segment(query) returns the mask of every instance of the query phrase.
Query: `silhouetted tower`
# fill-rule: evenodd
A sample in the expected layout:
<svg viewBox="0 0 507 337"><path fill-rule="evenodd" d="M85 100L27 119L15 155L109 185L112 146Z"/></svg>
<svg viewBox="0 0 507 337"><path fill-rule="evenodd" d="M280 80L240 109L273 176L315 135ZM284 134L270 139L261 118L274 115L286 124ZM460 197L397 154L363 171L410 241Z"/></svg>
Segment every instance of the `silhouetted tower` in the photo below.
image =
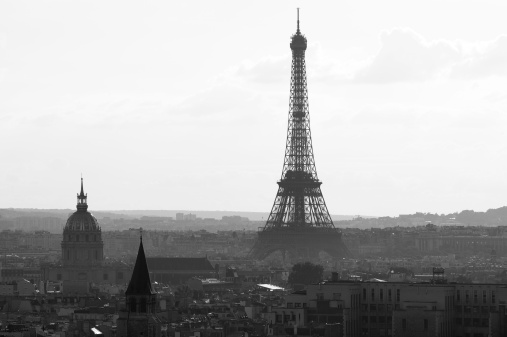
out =
<svg viewBox="0 0 507 337"><path fill-rule="evenodd" d="M292 36L290 46L292 53L292 63L289 116L284 164L277 194L271 212L263 229L258 232L258 238L249 256L254 258L263 259L275 251L289 252L299 256L308 257L317 255L319 251L324 251L335 257L347 256L351 254L341 240L341 232L335 228L326 206L320 187L321 183L318 178L314 159L310 127L305 59L305 52L307 48L307 38L301 34L299 26L299 9L298 9L297 32Z"/></svg>
<svg viewBox="0 0 507 337"><path fill-rule="evenodd" d="M159 337L161 334L161 322L157 315L157 293L153 288L151 282L143 246L141 233L139 249L129 285L125 293L126 299L126 308L120 311L118 321L118 328L117 337L136 337L140 336L151 337Z"/></svg>
<svg viewBox="0 0 507 337"><path fill-rule="evenodd" d="M97 220L88 210L87 198L87 194L84 193L83 178L81 178L81 189L77 197L76 211L69 217L63 230L63 239L61 243L61 258L63 269L63 273L61 273L64 293L88 293L90 290L90 284L103 275L103 256L104 244L101 237L101 229Z"/></svg>

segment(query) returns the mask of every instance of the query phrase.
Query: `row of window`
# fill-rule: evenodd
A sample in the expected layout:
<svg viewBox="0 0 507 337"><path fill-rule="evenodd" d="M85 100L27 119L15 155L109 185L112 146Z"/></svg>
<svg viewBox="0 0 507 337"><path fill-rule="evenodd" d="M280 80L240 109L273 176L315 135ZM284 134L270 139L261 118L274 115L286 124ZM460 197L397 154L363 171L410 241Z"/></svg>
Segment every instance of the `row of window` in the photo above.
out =
<svg viewBox="0 0 507 337"><path fill-rule="evenodd" d="M81 236L78 234L74 235L70 234L65 236L68 242L74 241L79 242L81 238L82 239L86 242L92 241L99 241L99 235L92 235L86 234L82 236Z"/></svg>
<svg viewBox="0 0 507 337"><path fill-rule="evenodd" d="M385 311L389 312L393 310L393 305L391 304L383 305L385 304L369 304L371 305L366 304L362 304L360 309L364 312L381 312ZM394 307L395 311L400 309L400 305L395 303Z"/></svg>
<svg viewBox="0 0 507 337"><path fill-rule="evenodd" d="M489 327L489 320L488 318L478 319L480 318L476 318L470 319L472 318L462 318L458 317L456 318L455 319L455 323L458 325L462 325L465 327Z"/></svg>
<svg viewBox="0 0 507 337"><path fill-rule="evenodd" d="M384 289L380 288L378 294L378 300L382 302L383 301L385 300L384 291ZM387 289L387 302L392 302L393 298L393 294L392 289ZM375 301L377 299L376 294L375 288L370 289L370 297L371 301ZM400 302L401 298L401 293L400 289L396 289L396 302ZM367 289L363 287L362 292L362 297L365 302L367 299Z"/></svg>
<svg viewBox="0 0 507 337"><path fill-rule="evenodd" d="M83 259L90 260L91 260L91 255L92 255L91 251L87 251L86 250L87 254L83 253L86 251L78 251L74 250L73 256L75 260L79 258L81 260L85 260ZM66 260L70 260L71 258L70 249L67 249L66 252ZM93 258L96 260L98 260L102 257L100 256L99 258L99 253L96 249L94 252L95 257Z"/></svg>
<svg viewBox="0 0 507 337"><path fill-rule="evenodd" d="M362 323L365 324L371 323L375 324L376 323L384 324L386 323L390 325L391 323L392 325L392 316L368 316L362 316Z"/></svg>
<svg viewBox="0 0 507 337"><path fill-rule="evenodd" d="M424 331L428 331L429 324L428 319L423 319L423 327ZM402 319L402 330L405 331L407 330L407 321L406 319ZM410 322L413 324L413 321Z"/></svg>
<svg viewBox="0 0 507 337"><path fill-rule="evenodd" d="M288 302L286 307L289 308L305 308L307 307L307 303L294 303Z"/></svg>
<svg viewBox="0 0 507 337"><path fill-rule="evenodd" d="M116 279L119 280L123 280L123 272L117 272L116 275ZM103 276L103 280L109 280L109 275L108 273L104 273ZM60 273L59 272L56 276L58 281L61 281L62 279L62 274Z"/></svg>
<svg viewBox="0 0 507 337"><path fill-rule="evenodd" d="M471 294L473 297L473 303L477 304L478 302L479 304L479 296L482 295L481 297L482 301L482 303L488 303L488 298L490 299L491 303L495 304L496 300L496 294L494 290L489 291L489 295L487 290L482 290L482 294L481 294L480 294L478 290L473 290L473 294L470 290L464 290L464 303L472 303L471 300L472 302ZM456 290L456 300L459 304L460 303L462 299L462 291L460 290Z"/></svg>
<svg viewBox="0 0 507 337"><path fill-rule="evenodd" d="M464 305L466 306L456 305L455 307L455 311L459 313L463 312L463 313L467 314L468 313L482 313L487 314L491 312L495 312L497 311L496 306L472 306Z"/></svg>

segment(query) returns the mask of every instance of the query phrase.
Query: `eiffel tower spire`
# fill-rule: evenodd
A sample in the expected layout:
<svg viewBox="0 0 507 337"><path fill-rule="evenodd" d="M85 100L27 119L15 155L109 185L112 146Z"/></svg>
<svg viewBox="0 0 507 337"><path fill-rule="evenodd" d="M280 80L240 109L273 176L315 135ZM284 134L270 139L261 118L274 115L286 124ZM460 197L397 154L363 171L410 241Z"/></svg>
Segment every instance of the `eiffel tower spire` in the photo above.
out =
<svg viewBox="0 0 507 337"><path fill-rule="evenodd" d="M327 208L320 188L321 184L318 178L315 164L311 134L305 56L305 52L307 48L307 39L301 32L299 26L299 9L298 9L297 32L291 37L292 62L288 124L284 161L281 178L278 184L278 189L272 209L263 230L258 233L258 239L251 252L251 257L264 258L275 250L285 251L306 250L306 256L310 251L325 250L336 256L350 255L341 240L341 232L335 228Z"/></svg>

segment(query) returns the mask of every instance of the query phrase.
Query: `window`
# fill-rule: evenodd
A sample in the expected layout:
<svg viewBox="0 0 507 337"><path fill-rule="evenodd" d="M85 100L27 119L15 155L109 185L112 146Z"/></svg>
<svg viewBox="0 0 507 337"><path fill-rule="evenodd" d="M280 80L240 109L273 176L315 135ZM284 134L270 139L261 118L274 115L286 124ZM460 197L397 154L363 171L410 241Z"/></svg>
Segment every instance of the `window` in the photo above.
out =
<svg viewBox="0 0 507 337"><path fill-rule="evenodd" d="M370 311L374 312L377 311L377 307L376 304L370 304Z"/></svg>
<svg viewBox="0 0 507 337"><path fill-rule="evenodd" d="M457 290L456 294L456 298L458 303L461 301L460 290Z"/></svg>
<svg viewBox="0 0 507 337"><path fill-rule="evenodd" d="M428 331L428 319L424 319L424 331Z"/></svg>
<svg viewBox="0 0 507 337"><path fill-rule="evenodd" d="M400 302L400 297L401 299L400 293L400 289L397 289L396 292L396 301L399 302Z"/></svg>
<svg viewBox="0 0 507 337"><path fill-rule="evenodd" d="M341 293L333 293L333 299L336 300L341 300Z"/></svg>
<svg viewBox="0 0 507 337"><path fill-rule="evenodd" d="M363 300L366 300L366 288L363 288Z"/></svg>
<svg viewBox="0 0 507 337"><path fill-rule="evenodd" d="M294 303L295 308L301 308L301 303Z"/></svg>
<svg viewBox="0 0 507 337"><path fill-rule="evenodd" d="M129 305L130 309L130 312L136 312L137 308L136 309L137 305L136 298L131 298L130 301Z"/></svg>
<svg viewBox="0 0 507 337"><path fill-rule="evenodd" d="M317 300L324 300L324 294L322 293L317 293L316 296Z"/></svg>
<svg viewBox="0 0 507 337"><path fill-rule="evenodd" d="M495 291L492 291L491 294L491 302L494 304L496 301Z"/></svg>
<svg viewBox="0 0 507 337"><path fill-rule="evenodd" d="M375 316L371 316L370 318L370 322L373 323L377 323L377 317Z"/></svg>
<svg viewBox="0 0 507 337"><path fill-rule="evenodd" d="M487 294L486 290L483 290L482 293L482 302L483 304L487 303Z"/></svg>
<svg viewBox="0 0 507 337"><path fill-rule="evenodd" d="M383 301L383 289L378 290L380 291L379 296L380 301Z"/></svg>
<svg viewBox="0 0 507 337"><path fill-rule="evenodd" d="M391 289L388 289L388 301L391 302L392 300L392 294Z"/></svg>
<svg viewBox="0 0 507 337"><path fill-rule="evenodd" d="M87 233L85 236L85 241L88 242L89 240L89 236Z"/></svg>
<svg viewBox="0 0 507 337"><path fill-rule="evenodd" d="M402 319L402 330L405 331L406 331L406 319Z"/></svg>
<svg viewBox="0 0 507 337"><path fill-rule="evenodd" d="M105 273L103 275L103 280L107 281L108 279L108 275L109 274Z"/></svg>
<svg viewBox="0 0 507 337"><path fill-rule="evenodd" d="M293 308L294 306L294 304L292 303L287 303L287 308Z"/></svg>
<svg viewBox="0 0 507 337"><path fill-rule="evenodd" d="M478 291L476 290L474 290L474 296L473 294L474 298L474 304L478 303Z"/></svg>
<svg viewBox="0 0 507 337"><path fill-rule="evenodd" d="M465 303L469 303L469 296L470 298L469 294L469 290L465 290Z"/></svg>
<svg viewBox="0 0 507 337"><path fill-rule="evenodd" d="M374 301L375 299L375 289L372 288L371 291L371 300Z"/></svg>
<svg viewBox="0 0 507 337"><path fill-rule="evenodd" d="M147 311L146 299L145 298L141 298L139 308L139 312L144 313L148 312Z"/></svg>

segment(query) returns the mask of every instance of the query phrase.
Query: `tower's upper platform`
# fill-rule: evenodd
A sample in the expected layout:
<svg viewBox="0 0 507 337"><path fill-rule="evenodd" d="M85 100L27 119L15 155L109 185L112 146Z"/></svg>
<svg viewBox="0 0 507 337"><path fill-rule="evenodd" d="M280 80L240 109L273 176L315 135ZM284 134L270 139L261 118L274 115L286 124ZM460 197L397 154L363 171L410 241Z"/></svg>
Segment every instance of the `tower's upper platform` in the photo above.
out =
<svg viewBox="0 0 507 337"><path fill-rule="evenodd" d="M301 34L299 24L299 10L298 8L297 25L297 32L291 38L291 42L290 46L293 51L305 51L307 47L307 40L305 36Z"/></svg>
<svg viewBox="0 0 507 337"><path fill-rule="evenodd" d="M81 177L81 192L77 196L77 211L70 216L67 221L64 229L64 233L69 231L74 232L86 231L87 232L100 232L101 230L97 220L91 213L87 211L88 207L87 202L87 194L84 193L83 184L83 180Z"/></svg>

